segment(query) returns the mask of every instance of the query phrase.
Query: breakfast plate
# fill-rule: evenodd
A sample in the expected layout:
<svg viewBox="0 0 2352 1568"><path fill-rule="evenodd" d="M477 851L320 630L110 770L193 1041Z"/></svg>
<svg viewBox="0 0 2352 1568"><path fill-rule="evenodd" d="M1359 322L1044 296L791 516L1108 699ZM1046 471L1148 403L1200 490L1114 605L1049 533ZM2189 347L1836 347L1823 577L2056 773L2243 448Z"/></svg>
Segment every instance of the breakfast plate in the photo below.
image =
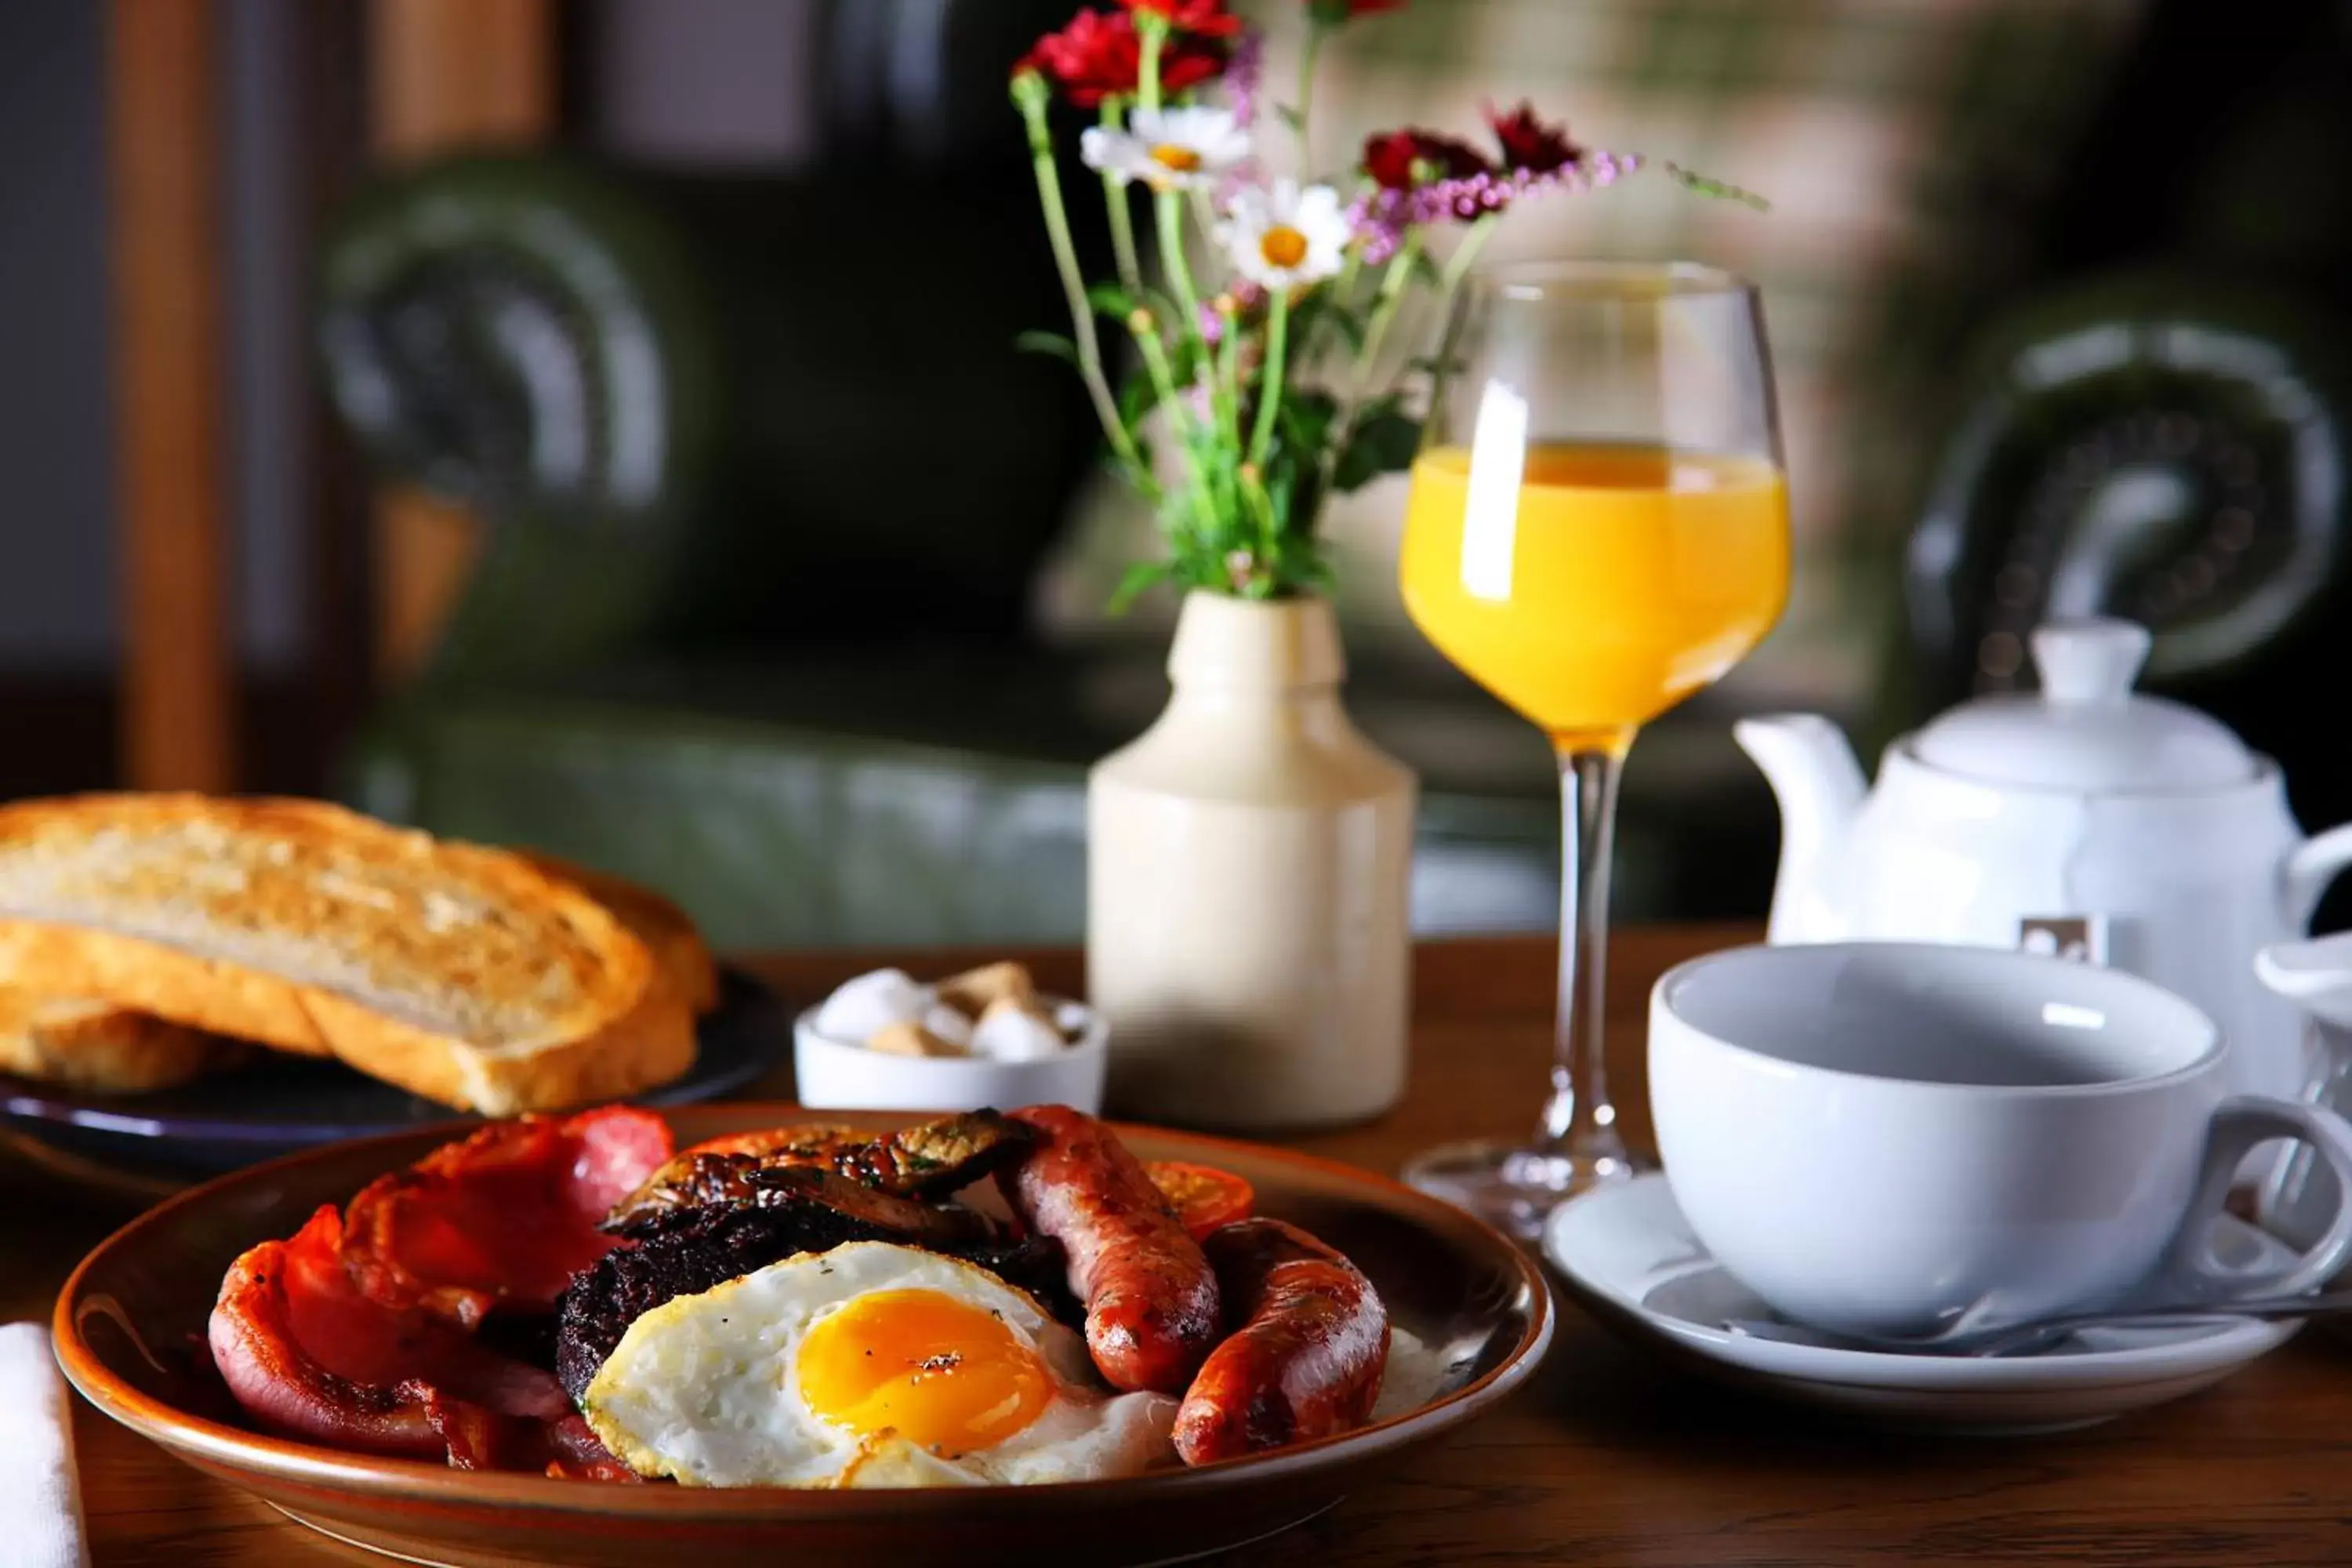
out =
<svg viewBox="0 0 2352 1568"><path fill-rule="evenodd" d="M2203 1389L2286 1342L2301 1324L2244 1321L2185 1326L2086 1331L2036 1354L1997 1359L1861 1351L1738 1334L1723 1326L1731 1319L1773 1320L1775 1313L1715 1261L1689 1229L1664 1174L1651 1173L1585 1194L1555 1209L1545 1228L1544 1251L1576 1297L1620 1333L1653 1343L1702 1373L1881 1426L1995 1435L2061 1430L2088 1426ZM2282 1244L2235 1218L2216 1221L2217 1252L2265 1259L2287 1255Z"/></svg>
<svg viewBox="0 0 2352 1568"><path fill-rule="evenodd" d="M675 1554L709 1565L855 1559L907 1563L1140 1563L1181 1561L1279 1531L1322 1512L1407 1454L1488 1410L1528 1377L1552 1337L1550 1299L1537 1268L1506 1239L1464 1213L1371 1173L1286 1151L1153 1129L1118 1129L1138 1158L1220 1166L1255 1188L1258 1212L1308 1230L1351 1258L1380 1291L1393 1324L1434 1350L1445 1373L1431 1398L1352 1432L1264 1454L1121 1479L940 1489L833 1490L613 1485L378 1458L263 1436L246 1421L204 1351L205 1321L225 1268L248 1247L294 1231L321 1205L343 1202L374 1177L409 1163L464 1129L444 1125L315 1150L222 1178L151 1210L93 1251L61 1292L53 1325L64 1373L99 1408L210 1475L258 1495L300 1523L342 1541L419 1563L632 1564ZM684 1107L665 1113L681 1144L805 1119L794 1106ZM855 1118L877 1131L908 1124L910 1117Z"/></svg>
<svg viewBox="0 0 2352 1568"><path fill-rule="evenodd" d="M169 1089L132 1096L98 1094L0 1074L0 1113L16 1131L71 1156L185 1175L208 1175L326 1144L451 1121L451 1110L331 1060L258 1051L249 1065ZM792 1047L793 1022L791 1007L764 984L737 971L723 970L718 1005L698 1023L698 1058L684 1077L636 1098L656 1108L713 1100L744 1089L780 1064Z"/></svg>

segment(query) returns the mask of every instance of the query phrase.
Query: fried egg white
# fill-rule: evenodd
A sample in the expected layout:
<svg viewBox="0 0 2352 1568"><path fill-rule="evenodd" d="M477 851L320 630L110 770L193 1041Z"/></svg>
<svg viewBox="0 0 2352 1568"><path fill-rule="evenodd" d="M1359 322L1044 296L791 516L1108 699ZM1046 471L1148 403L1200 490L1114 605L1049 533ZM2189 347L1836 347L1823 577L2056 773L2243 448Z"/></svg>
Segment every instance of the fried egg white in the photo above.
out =
<svg viewBox="0 0 2352 1568"><path fill-rule="evenodd" d="M1130 1475L1174 1459L1170 1436L1177 1402L1160 1394L1102 1393L1082 1337L1047 1316L1032 1297L971 1263L888 1243L862 1242L791 1258L645 1313L632 1324L582 1396L584 1415L608 1449L638 1473L699 1486L896 1487L1034 1483Z"/></svg>

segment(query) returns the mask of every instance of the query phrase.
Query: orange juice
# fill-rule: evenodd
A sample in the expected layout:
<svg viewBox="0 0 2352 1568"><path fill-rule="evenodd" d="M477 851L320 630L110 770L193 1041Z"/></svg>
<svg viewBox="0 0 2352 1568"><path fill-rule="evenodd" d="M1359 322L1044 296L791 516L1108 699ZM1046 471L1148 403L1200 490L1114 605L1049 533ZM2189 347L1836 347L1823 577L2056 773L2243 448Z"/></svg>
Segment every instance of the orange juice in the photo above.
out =
<svg viewBox="0 0 2352 1568"><path fill-rule="evenodd" d="M1425 452L1413 467L1400 571L1404 599L1414 623L1447 658L1563 744L1625 746L1636 727L1719 678L1763 638L1783 609L1790 568L1785 480L1770 462L1629 447L1505 444L1473 468L1468 451L1452 447Z"/></svg>

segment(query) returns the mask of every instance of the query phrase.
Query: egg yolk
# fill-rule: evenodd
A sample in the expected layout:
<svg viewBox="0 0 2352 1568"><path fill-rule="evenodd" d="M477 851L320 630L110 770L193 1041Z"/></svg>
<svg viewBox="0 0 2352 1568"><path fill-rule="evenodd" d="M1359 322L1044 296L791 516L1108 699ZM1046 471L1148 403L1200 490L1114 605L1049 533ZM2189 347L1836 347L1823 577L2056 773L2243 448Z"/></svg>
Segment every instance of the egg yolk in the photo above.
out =
<svg viewBox="0 0 2352 1568"><path fill-rule="evenodd" d="M908 1440L950 1458L988 1447L1024 1427L1042 1413L1052 1398L1053 1381L1041 1360L998 1315L938 1291L910 1289L874 1292L857 1298L814 1324L804 1336L796 1360L801 1394L805 1405L818 1416L863 1436L891 1428Z"/></svg>

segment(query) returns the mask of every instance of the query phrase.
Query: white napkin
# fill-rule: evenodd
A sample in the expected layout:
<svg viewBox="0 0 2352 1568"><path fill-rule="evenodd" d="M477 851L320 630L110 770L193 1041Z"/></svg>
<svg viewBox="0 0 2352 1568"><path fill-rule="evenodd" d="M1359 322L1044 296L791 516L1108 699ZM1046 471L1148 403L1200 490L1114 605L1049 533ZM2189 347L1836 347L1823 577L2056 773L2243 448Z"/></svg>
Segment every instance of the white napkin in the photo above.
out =
<svg viewBox="0 0 2352 1568"><path fill-rule="evenodd" d="M69 1406L47 1327L34 1321L0 1325L0 1563L10 1568L88 1568L74 1466Z"/></svg>

